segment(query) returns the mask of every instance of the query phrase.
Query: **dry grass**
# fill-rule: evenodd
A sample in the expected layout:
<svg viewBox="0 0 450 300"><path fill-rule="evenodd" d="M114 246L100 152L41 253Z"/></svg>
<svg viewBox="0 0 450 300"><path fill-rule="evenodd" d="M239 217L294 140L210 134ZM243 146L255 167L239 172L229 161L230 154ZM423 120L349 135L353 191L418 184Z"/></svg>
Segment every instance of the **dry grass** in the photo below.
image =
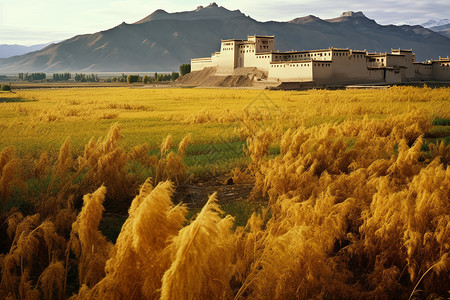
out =
<svg viewBox="0 0 450 300"><path fill-rule="evenodd" d="M400 87L378 92L314 91L302 95L298 92L274 93L280 114L229 113L213 107L195 115L190 111L174 111L166 118L184 122L184 126L234 123L239 127L233 134L245 139L248 164L232 172L234 178L253 184L252 198L268 197L267 207L260 213L253 214L244 227L233 228L233 217L224 215L213 194L199 213L188 222L186 205L172 203L174 186L189 176L184 161L196 132L182 139L166 133L157 143L139 143L124 148L121 127L114 123L105 137L90 140L81 152L73 149L73 139L63 138L56 154L46 151L27 156L20 153L13 147L5 147L0 153L0 185L4 239L0 256L0 298L19 299L124 299L303 299L307 298L370 299L448 297L450 282L450 171L449 166L450 146L444 143L424 145L434 117L448 118L449 89L422 89ZM111 243L98 229L104 209L109 206L128 208L127 218L115 243ZM219 91L200 90L198 98L208 92L224 104L233 98L238 110L252 92L246 91L238 96ZM128 106L113 108L109 102L107 109L121 109L119 119L124 120L122 113L168 115L160 111ZM174 102L187 102L197 99L194 92L167 92ZM27 208L7 208L18 192L27 202ZM64 92L56 91L52 96L77 106ZM83 115L81 107L78 113L69 113L59 118L78 118ZM48 91L36 96L39 101L55 101L43 98ZM33 111L21 108L17 111L33 115ZM160 91L132 91L137 94ZM51 106L40 108L47 113ZM106 106L92 101L93 106Z"/></svg>

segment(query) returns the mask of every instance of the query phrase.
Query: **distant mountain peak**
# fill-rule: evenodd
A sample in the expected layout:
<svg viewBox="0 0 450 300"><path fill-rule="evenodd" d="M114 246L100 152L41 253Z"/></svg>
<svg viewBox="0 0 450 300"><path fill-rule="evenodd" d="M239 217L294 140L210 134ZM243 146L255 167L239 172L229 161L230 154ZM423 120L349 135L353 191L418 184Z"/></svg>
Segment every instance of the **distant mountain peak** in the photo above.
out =
<svg viewBox="0 0 450 300"><path fill-rule="evenodd" d="M424 23L420 24L422 26L426 28L428 28L450 24L450 20L448 19L442 19L438 20L430 20Z"/></svg>
<svg viewBox="0 0 450 300"><path fill-rule="evenodd" d="M358 11L357 12L351 11L347 11L342 13L341 17L367 17L362 13L364 12Z"/></svg>
<svg viewBox="0 0 450 300"><path fill-rule="evenodd" d="M139 24L143 23L156 19L161 19L171 14L162 9L158 9L146 17L142 19L137 22L133 23L135 24Z"/></svg>
<svg viewBox="0 0 450 300"><path fill-rule="evenodd" d="M168 12L162 9L158 9L156 10L151 14L168 14Z"/></svg>
<svg viewBox="0 0 450 300"><path fill-rule="evenodd" d="M308 15L308 16L296 18L290 21L289 22L289 23L300 24L305 24L310 23L323 21L323 20L313 15Z"/></svg>
<svg viewBox="0 0 450 300"><path fill-rule="evenodd" d="M196 10L179 12L169 13L161 9L156 10L151 14L135 23L133 24L140 24L145 23L150 21L161 20L188 20L219 19L223 19L235 17L244 16L239 10L235 10L231 11L221 6L218 6L214 1L205 7L201 6L197 6Z"/></svg>
<svg viewBox="0 0 450 300"><path fill-rule="evenodd" d="M195 9L196 12L204 9L211 8L219 8L219 7L216 2L213 2L211 3L207 6L205 7L201 5L196 7L198 8Z"/></svg>
<svg viewBox="0 0 450 300"><path fill-rule="evenodd" d="M324 20L331 23L351 23L355 25L361 24L363 24L361 23L374 25L377 24L374 20L368 18L360 11L355 12L353 11L347 11L342 13L340 17Z"/></svg>

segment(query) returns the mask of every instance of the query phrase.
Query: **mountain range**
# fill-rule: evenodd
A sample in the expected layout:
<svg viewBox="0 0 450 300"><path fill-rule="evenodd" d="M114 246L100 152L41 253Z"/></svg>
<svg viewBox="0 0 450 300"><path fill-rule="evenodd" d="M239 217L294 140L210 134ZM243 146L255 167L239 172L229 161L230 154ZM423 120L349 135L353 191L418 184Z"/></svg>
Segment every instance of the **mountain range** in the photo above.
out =
<svg viewBox="0 0 450 300"><path fill-rule="evenodd" d="M448 24L447 24L436 26L431 27L430 29L443 35L449 38L450 38L450 23Z"/></svg>
<svg viewBox="0 0 450 300"><path fill-rule="evenodd" d="M445 18L447 19L431 20L430 20L424 23L420 24L423 27L432 29L431 28L433 27L445 25L450 24L450 19Z"/></svg>
<svg viewBox="0 0 450 300"><path fill-rule="evenodd" d="M20 55L39 50L49 45L51 43L47 43L43 44L39 44L28 46L13 44L15 45L4 44L0 44L0 58L8 58L13 56Z"/></svg>
<svg viewBox="0 0 450 300"><path fill-rule="evenodd" d="M46 72L160 72L177 70L180 64L189 63L191 58L208 56L220 49L220 40L229 38L244 39L249 35L275 35L276 48L281 51L296 50L306 50L333 47L338 47L381 52L389 52L392 48L413 49L418 61L450 55L450 38L418 25L414 26L404 25L381 25L368 18L361 12L346 12L337 18L329 19L321 19L312 15L291 20L287 22L259 22L237 10L232 11L213 3L205 7L199 6L195 10L175 13L169 13L163 10L157 10L148 16L132 24L122 23L113 28L92 34L79 35L64 41L52 44L41 50L0 60L0 69L2 73L39 71Z"/></svg>

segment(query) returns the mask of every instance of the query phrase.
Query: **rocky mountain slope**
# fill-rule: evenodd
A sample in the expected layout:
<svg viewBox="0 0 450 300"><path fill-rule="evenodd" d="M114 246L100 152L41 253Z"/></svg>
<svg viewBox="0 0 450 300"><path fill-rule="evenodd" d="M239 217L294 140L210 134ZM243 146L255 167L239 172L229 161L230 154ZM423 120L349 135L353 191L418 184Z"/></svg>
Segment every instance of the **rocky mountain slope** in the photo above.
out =
<svg viewBox="0 0 450 300"><path fill-rule="evenodd" d="M444 24L446 25L442 25L431 27L430 29L443 35L449 38L450 38L450 24Z"/></svg>

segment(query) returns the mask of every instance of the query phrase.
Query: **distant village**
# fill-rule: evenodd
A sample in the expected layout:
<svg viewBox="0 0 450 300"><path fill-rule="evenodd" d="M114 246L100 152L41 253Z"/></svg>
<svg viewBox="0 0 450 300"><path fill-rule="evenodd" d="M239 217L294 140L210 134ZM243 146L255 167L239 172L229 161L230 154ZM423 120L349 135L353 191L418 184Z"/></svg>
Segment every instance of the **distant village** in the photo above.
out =
<svg viewBox="0 0 450 300"><path fill-rule="evenodd" d="M317 50L280 52L275 50L275 36L264 36L254 35L248 36L247 40L233 39L222 40L220 52L213 53L211 57L191 59L191 71L199 71L209 67L216 67L216 75L232 75L237 68L253 67L267 73L267 80L286 82L314 82L320 84L346 84L369 83L384 83L391 84L418 81L450 81L450 57L441 57L437 60L431 60L424 62L416 62L413 50L392 49L390 53L370 53L366 51L337 48L332 48Z"/></svg>

